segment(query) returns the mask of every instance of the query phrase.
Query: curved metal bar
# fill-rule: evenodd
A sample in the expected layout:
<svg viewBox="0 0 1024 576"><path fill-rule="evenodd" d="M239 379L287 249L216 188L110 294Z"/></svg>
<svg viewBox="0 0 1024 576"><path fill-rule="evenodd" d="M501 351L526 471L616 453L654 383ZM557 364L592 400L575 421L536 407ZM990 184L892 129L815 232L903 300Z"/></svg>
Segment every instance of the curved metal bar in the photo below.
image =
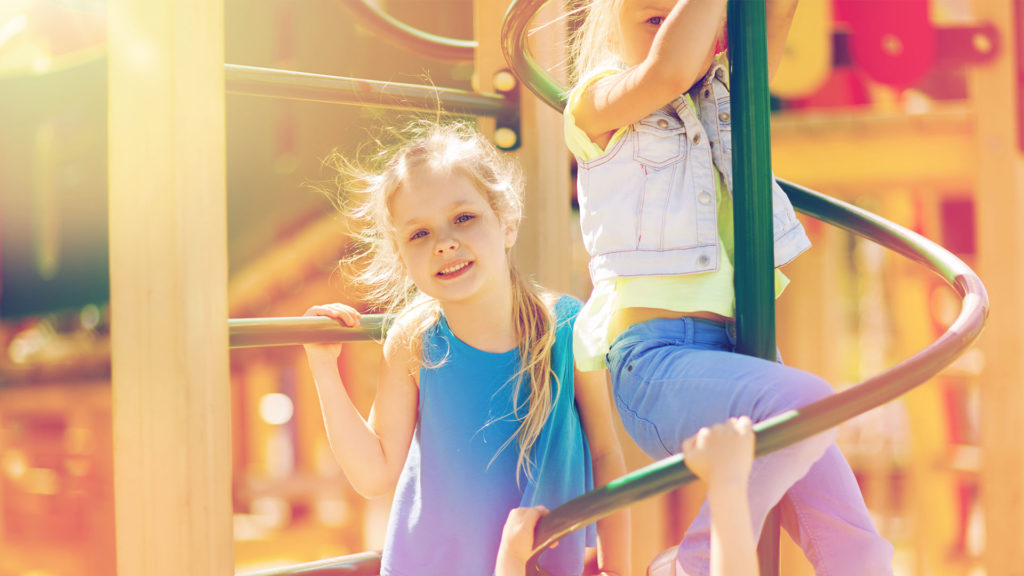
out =
<svg viewBox="0 0 1024 576"><path fill-rule="evenodd" d="M359 327L346 327L329 318L317 317L242 318L229 320L229 347L234 348L296 345L308 343L342 342L372 340L381 341L391 320L383 315L362 315Z"/></svg>
<svg viewBox="0 0 1024 576"><path fill-rule="evenodd" d="M439 60L458 62L466 62L474 59L477 42L472 40L455 39L432 34L410 26L392 17L366 0L339 0L340 4L359 20L363 28L390 43L411 53L422 55Z"/></svg>
<svg viewBox="0 0 1024 576"><path fill-rule="evenodd" d="M787 182L780 182L797 208L805 213L871 239L930 268L954 288L962 300L962 309L957 319L939 339L913 357L855 387L815 404L758 424L755 429L758 433L757 454L764 454L831 427L844 420L891 400L928 379L963 352L979 334L987 316L989 303L983 284L972 270L952 254L923 237L861 209ZM652 464L620 478L556 509L542 519L535 535L536 546L529 565L536 572L538 555L562 536L632 503L679 486L694 478L679 455ZM530 53L526 39L526 28L533 16L549 0L512 0L502 30L502 50L513 72L543 101L557 110L564 110L567 95L566 89L539 66Z"/></svg>
<svg viewBox="0 0 1024 576"><path fill-rule="evenodd" d="M367 106L398 110L425 111L438 111L442 113L492 117L500 120L518 117L517 103L500 95L482 94L457 89L359 79L232 64L225 64L226 90L231 93L311 101Z"/></svg>
<svg viewBox="0 0 1024 576"><path fill-rule="evenodd" d="M368 576L380 574L381 552L365 552L357 554L276 568L241 574L236 576Z"/></svg>
<svg viewBox="0 0 1024 576"><path fill-rule="evenodd" d="M938 339L915 355L887 371L833 396L799 410L791 411L756 425L757 441L756 454L761 455L777 450L894 399L929 379L960 355L980 334L988 313L989 303L986 291L978 276L958 258L930 240L867 211L788 182L780 181L795 206L802 212L867 238L923 264L941 277L955 290L962 300L962 308L958 317ZM530 563L535 567L538 555L561 537L632 503L677 487L694 479L680 454L654 463L569 502L542 518L535 536L536 546Z"/></svg>
<svg viewBox="0 0 1024 576"><path fill-rule="evenodd" d="M536 95L543 101L560 112L564 110L567 97L567 90L537 63L529 49L527 26L537 12L546 4L549 0L513 0L508 9L501 30L501 44L503 53L514 74Z"/></svg>

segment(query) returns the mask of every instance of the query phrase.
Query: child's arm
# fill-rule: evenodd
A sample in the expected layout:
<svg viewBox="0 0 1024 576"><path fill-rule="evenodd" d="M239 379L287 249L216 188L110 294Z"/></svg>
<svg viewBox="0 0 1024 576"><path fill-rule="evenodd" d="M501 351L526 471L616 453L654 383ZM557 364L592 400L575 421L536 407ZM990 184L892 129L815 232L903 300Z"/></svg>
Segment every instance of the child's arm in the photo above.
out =
<svg viewBox="0 0 1024 576"><path fill-rule="evenodd" d="M503 529L496 562L495 576L525 576L525 567L533 547L535 529L539 519L549 512L543 505L529 508L516 508L510 511Z"/></svg>
<svg viewBox="0 0 1024 576"><path fill-rule="evenodd" d="M747 487L754 453L754 435L750 419L742 416L701 430L683 442L682 447L686 465L700 478L707 482L711 521L711 576L756 576L759 572L753 531L751 522Z"/></svg>
<svg viewBox="0 0 1024 576"><path fill-rule="evenodd" d="M668 13L646 8L625 13L622 18L623 33L653 34L654 38L646 58L624 72L597 80L582 93L573 111L577 126L583 130L597 143L605 141L615 130L638 121L671 101L690 88L707 70L711 53L722 26L725 14L726 0L678 0Z"/></svg>
<svg viewBox="0 0 1024 576"><path fill-rule="evenodd" d="M395 486L408 451L415 425L418 406L418 389L409 372L409 354L407 348L396 343L401 339L396 334L399 330L391 329L386 340L375 400L367 422L355 407L342 382L337 366L341 344L313 344L305 346L308 361L315 380L328 439L334 456L355 490L365 497L372 498L386 494ZM305 315L331 317L348 326L358 326L359 313L342 303L311 307Z"/></svg>
<svg viewBox="0 0 1024 576"><path fill-rule="evenodd" d="M785 51L786 40L797 8L798 0L767 0L766 13L768 52L769 78L773 77L779 66Z"/></svg>
<svg viewBox="0 0 1024 576"><path fill-rule="evenodd" d="M581 421L591 453L595 486L602 486L625 474L626 469L621 447L613 425L614 419L610 405L605 371L595 371L583 372L575 370L575 398ZM630 518L628 510L623 510L597 521L599 543L598 564L602 572L622 576L629 574L630 566Z"/></svg>

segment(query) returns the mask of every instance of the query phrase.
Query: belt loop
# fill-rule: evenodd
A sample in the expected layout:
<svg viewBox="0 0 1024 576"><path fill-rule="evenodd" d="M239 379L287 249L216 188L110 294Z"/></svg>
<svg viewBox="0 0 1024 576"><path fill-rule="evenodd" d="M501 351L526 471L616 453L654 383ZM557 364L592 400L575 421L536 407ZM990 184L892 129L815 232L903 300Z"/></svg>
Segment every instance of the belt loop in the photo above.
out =
<svg viewBox="0 0 1024 576"><path fill-rule="evenodd" d="M680 319L683 321L684 331L684 343L692 344L695 340L694 320L691 318L685 316Z"/></svg>
<svg viewBox="0 0 1024 576"><path fill-rule="evenodd" d="M736 322L725 322L725 330L729 343L734 350L736 346Z"/></svg>

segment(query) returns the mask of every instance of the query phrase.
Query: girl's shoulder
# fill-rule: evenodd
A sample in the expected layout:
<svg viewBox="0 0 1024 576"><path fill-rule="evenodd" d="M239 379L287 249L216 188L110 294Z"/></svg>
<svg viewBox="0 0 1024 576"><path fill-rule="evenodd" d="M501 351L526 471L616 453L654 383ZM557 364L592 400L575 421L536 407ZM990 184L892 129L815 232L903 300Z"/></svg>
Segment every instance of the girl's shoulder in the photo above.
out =
<svg viewBox="0 0 1024 576"><path fill-rule="evenodd" d="M404 372L415 380L420 364L414 347L410 346L407 328L394 323L388 330L382 346L383 364L389 372Z"/></svg>
<svg viewBox="0 0 1024 576"><path fill-rule="evenodd" d="M416 301L395 315L394 319L386 334L383 347L386 360L390 363L403 364L413 373L418 369L422 362L424 353L423 342L424 336L436 329L440 319L440 310L436 303L427 299L422 299Z"/></svg>
<svg viewBox="0 0 1024 576"><path fill-rule="evenodd" d="M583 305L582 301L571 295L556 293L548 293L545 299L559 328L567 326L571 329L573 324Z"/></svg>

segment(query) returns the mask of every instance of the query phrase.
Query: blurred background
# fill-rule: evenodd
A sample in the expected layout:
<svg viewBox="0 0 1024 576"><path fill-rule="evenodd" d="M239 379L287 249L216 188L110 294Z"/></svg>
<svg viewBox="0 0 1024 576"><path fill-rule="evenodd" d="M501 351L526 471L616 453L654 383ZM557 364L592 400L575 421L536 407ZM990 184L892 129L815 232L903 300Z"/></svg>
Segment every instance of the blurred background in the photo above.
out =
<svg viewBox="0 0 1024 576"><path fill-rule="evenodd" d="M4 0L0 5L0 576L115 575L107 233L107 113L106 7L104 0ZM1019 33L1020 17L995 29L967 0L803 0L785 61L773 85L773 158L776 175L855 203L931 238L974 266L980 257L977 205L981 127L976 116L993 101L971 74L1016 47L1005 32ZM333 177L320 163L333 149L349 155L411 114L315 102L301 102L228 94L226 99L230 317L298 316L311 304L338 300L361 305L335 269L349 242L329 199L316 188ZM315 390L299 347L232 350L231 377L235 566L244 571L381 548L390 497L367 502L352 491L333 460L322 426ZM995 515L1016 512L983 505L980 381L994 368L981 347L973 349L930 383L841 427L841 446L854 468L880 531L896 545L899 575L1017 574L1021 571L985 560ZM842 390L908 357L942 333L959 311L958 298L937 279L890 251L814 221L804 220L815 248L785 269L794 282L778 305L778 340L786 362L817 373ZM225 0L225 62L368 79L470 89L475 87L473 63L439 63L401 50L364 31L337 0ZM634 507L636 574L656 552L678 541L702 497L699 487L689 486ZM474 2L468 0L380 0L376 5L411 25L447 37L472 38ZM372 343L347 344L338 363L351 395L365 411L372 402L379 347ZM575 242L569 291L584 300L590 290L582 246ZM799 551L785 544L783 574L811 574ZM630 469L649 462L622 432ZM1012 242L998 249L1000 258L1018 258ZM989 455L1018 462L1018 452Z"/></svg>

